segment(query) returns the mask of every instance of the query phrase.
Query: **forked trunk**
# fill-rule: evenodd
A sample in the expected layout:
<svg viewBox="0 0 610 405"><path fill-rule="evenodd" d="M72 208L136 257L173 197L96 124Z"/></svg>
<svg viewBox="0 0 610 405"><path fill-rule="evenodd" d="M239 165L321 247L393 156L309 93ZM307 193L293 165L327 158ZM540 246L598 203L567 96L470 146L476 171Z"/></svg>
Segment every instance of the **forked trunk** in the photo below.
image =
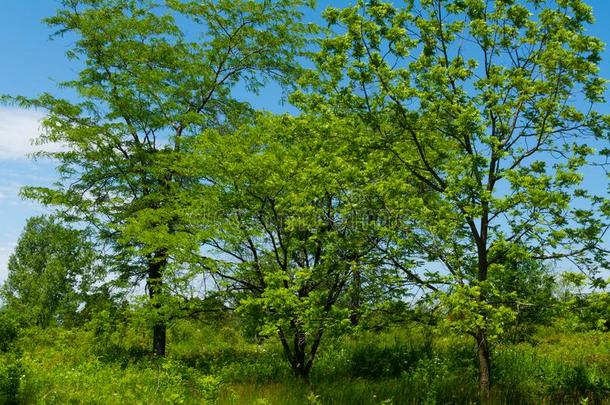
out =
<svg viewBox="0 0 610 405"><path fill-rule="evenodd" d="M282 328L279 328L279 336L285 353L291 365L292 370L295 377L303 381L308 382L311 369L321 341L323 333L323 328L320 328L316 334L312 337L311 346L308 351L307 338L301 331L294 332L293 339L293 345L291 346Z"/></svg>
<svg viewBox="0 0 610 405"><path fill-rule="evenodd" d="M294 353L292 367L295 377L302 380L307 381L309 376L309 366L306 353L307 339L304 333L300 332L294 332L294 338L293 347Z"/></svg>

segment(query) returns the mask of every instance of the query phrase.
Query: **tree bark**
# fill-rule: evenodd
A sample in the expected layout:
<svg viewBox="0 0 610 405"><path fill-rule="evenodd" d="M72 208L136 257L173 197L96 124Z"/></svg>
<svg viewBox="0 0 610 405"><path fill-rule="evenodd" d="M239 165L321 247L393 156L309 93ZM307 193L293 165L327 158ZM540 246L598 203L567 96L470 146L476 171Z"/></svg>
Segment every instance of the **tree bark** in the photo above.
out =
<svg viewBox="0 0 610 405"><path fill-rule="evenodd" d="M481 399L484 403L490 399L490 372L491 368L489 347L485 331L479 330L476 335L477 346L478 350L479 372L479 386Z"/></svg>
<svg viewBox="0 0 610 405"><path fill-rule="evenodd" d="M167 335L166 329L167 329L165 321L159 321L154 325L153 330L153 351L154 355L163 357L166 353L166 333Z"/></svg>
<svg viewBox="0 0 610 405"><path fill-rule="evenodd" d="M296 378L302 381L308 382L309 380L309 371L306 366L301 363L294 365L293 366L293 372Z"/></svg>
<svg viewBox="0 0 610 405"><path fill-rule="evenodd" d="M490 398L490 376L491 370L489 346L485 328L479 328L476 333L476 338L478 351L479 369L479 386L481 402L486 404ZM483 213L481 217L480 234L477 244L478 262L478 281L481 283L487 281L489 268L488 245L489 209L488 205L485 201L483 204ZM478 299L481 303L486 301L486 294L484 288L482 288ZM490 168L490 177L488 185L493 186L493 164ZM484 315L485 322L488 322L487 316Z"/></svg>
<svg viewBox="0 0 610 405"><path fill-rule="evenodd" d="M307 380L308 378L308 373L306 357L306 346L307 340L305 334L298 330L295 330L294 335L294 357L295 361L293 364L293 371L296 377L300 379Z"/></svg>
<svg viewBox="0 0 610 405"><path fill-rule="evenodd" d="M307 348L307 340L305 335L301 332L297 330L293 330L293 345L291 346L282 328L280 328L278 334L284 350L285 354L290 362L293 373L296 378L303 381L308 382L310 373L323 333L323 328L319 329L317 334L314 336L309 354Z"/></svg>
<svg viewBox="0 0 610 405"><path fill-rule="evenodd" d="M152 259L149 261L148 272L148 278L147 282L149 297L152 302L153 308L157 312L156 316L158 316L162 306L162 304L156 299L162 291L163 283L162 277L163 275L163 271L167 263L167 257L164 251L159 251L154 254ZM153 354L162 357L166 355L167 328L165 320L159 318L153 327L153 335L152 348Z"/></svg>

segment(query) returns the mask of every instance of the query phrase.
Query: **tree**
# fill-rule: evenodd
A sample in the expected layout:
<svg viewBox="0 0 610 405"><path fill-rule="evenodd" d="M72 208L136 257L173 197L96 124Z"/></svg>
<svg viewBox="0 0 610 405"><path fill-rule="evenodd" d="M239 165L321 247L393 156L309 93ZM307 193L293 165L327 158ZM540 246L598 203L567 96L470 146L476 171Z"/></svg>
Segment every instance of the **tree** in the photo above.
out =
<svg viewBox="0 0 610 405"><path fill-rule="evenodd" d="M610 321L608 316L610 308L610 292L606 289L610 283L610 280L605 280L600 277L589 281L587 275L579 272L565 272L561 275L560 284L558 305L559 309L556 321L560 326L570 331L581 330L597 330L606 331L610 330Z"/></svg>
<svg viewBox="0 0 610 405"><path fill-rule="evenodd" d="M183 164L183 140L208 128L231 128L235 119L251 115L251 107L233 97L232 90L239 83L256 92L271 78L287 82L296 69L294 61L310 28L300 22L301 8L309 2L298 0L263 1L247 0L160 1L136 0L65 0L57 15L46 20L59 34L70 33L76 35L76 41L68 56L82 61L84 65L77 78L63 85L77 92L79 102L72 102L45 94L36 99L17 98L12 100L25 106L43 108L47 113L40 142L56 142L65 145L64 151L48 154L59 162L60 184L52 188L28 187L23 194L45 204L59 208L67 219L87 223L97 230L96 239L110 250L115 262L109 269L117 282L139 283L146 280L151 312L157 314L153 329L153 352L164 356L166 348L166 325L162 299L170 293L166 282L174 270L182 270L189 255L199 249L183 207L189 196L187 188L199 182Z"/></svg>
<svg viewBox="0 0 610 405"><path fill-rule="evenodd" d="M400 8L388 2L371 0L343 9L331 8L324 12L330 26L338 29L321 42L321 50L314 59L318 70L304 76L303 89L291 99L309 112L358 116L375 134L368 144L388 157L380 160L388 176L378 181L380 195L389 195L388 189L402 183L406 192L390 195L396 209L404 214L404 221L395 229L402 229L405 241L393 244L391 252L397 264L418 258L443 268L436 271L418 271L422 285L440 287L440 297L453 313L452 326L475 337L478 352L480 388L484 398L490 395L490 340L503 331L503 325L514 316L492 281L494 274L508 270L504 263L522 260L570 260L585 270L605 262L600 238L607 225L597 209L608 212L608 204L583 188L581 169L589 162L599 139L606 139L609 119L595 112L592 105L603 101L604 81L598 75L602 41L586 33L586 26L594 21L591 8L579 0L533 1L436 0L408 1ZM430 192L422 195L412 191L421 186Z"/></svg>
<svg viewBox="0 0 610 405"><path fill-rule="evenodd" d="M99 280L98 256L89 240L85 231L68 228L55 218L40 216L29 219L13 253L10 257L8 265L8 276L0 291L0 295L5 303L7 310L19 319L25 325L45 327L55 324L64 324L78 318L79 306L86 302L87 294L93 283Z"/></svg>
<svg viewBox="0 0 610 405"><path fill-rule="evenodd" d="M511 262L507 260L502 263L502 269L490 273L489 280L499 291L504 300L502 305L510 308L513 312L514 322L504 327L506 338L516 343L530 337L535 326L551 324L555 315L558 311L558 301L556 297L557 284L554 273L542 261L525 258Z"/></svg>
<svg viewBox="0 0 610 405"><path fill-rule="evenodd" d="M238 305L238 311L256 322L261 335L277 335L296 377L307 379L324 335L329 330L349 326L350 309L339 304L345 300L354 277L366 268L374 234L369 226L358 221L366 182L363 167L366 163L345 152L353 146L348 140L361 129L346 120L318 120L311 117L263 116L253 125L247 125L232 133L208 133L195 140L194 150L199 157L195 164L210 185L202 190L199 210L207 237L206 254L201 263L217 278L224 281Z"/></svg>
<svg viewBox="0 0 610 405"><path fill-rule="evenodd" d="M3 307L0 310L0 353L8 352L11 348L14 341L19 337L20 329L18 323L13 315Z"/></svg>

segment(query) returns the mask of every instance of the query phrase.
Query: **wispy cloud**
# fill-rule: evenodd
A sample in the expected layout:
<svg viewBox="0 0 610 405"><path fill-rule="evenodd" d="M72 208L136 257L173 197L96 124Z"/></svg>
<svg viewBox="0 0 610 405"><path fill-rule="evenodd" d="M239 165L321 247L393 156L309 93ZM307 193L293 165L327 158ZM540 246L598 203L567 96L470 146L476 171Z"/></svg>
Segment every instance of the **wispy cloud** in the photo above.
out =
<svg viewBox="0 0 610 405"><path fill-rule="evenodd" d="M16 245L14 242L5 246L0 247L0 285L5 281L8 274L8 264L9 258L13 251Z"/></svg>
<svg viewBox="0 0 610 405"><path fill-rule="evenodd" d="M60 149L55 145L34 145L32 141L40 135L40 121L44 118L44 114L38 111L33 111L16 108L12 108L0 107L0 160L17 159L23 159L32 153L43 150L51 151Z"/></svg>
<svg viewBox="0 0 610 405"><path fill-rule="evenodd" d="M15 183L4 184L0 182L0 203L8 200L12 200L16 199L19 195L20 190L22 185Z"/></svg>

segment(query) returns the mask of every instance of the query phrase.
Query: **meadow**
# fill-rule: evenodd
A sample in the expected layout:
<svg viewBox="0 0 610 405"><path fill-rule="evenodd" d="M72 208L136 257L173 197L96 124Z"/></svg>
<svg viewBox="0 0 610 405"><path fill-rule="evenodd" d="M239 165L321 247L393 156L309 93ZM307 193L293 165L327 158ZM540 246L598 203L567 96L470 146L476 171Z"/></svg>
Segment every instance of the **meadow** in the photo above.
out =
<svg viewBox="0 0 610 405"><path fill-rule="evenodd" d="M213 321L178 321L169 330L169 351L166 358L157 358L149 354L147 334L136 327L123 325L109 332L92 322L85 328L26 329L0 358L0 403L18 404L279 404L479 404L476 352L472 339L438 333L416 324L395 326L382 331L364 331L328 339L307 381L294 378L280 346L274 340L257 342L245 338L232 320ZM610 404L610 333L595 331L568 332L542 326L525 342L496 344L492 353L494 375L490 404Z"/></svg>
<svg viewBox="0 0 610 405"><path fill-rule="evenodd" d="M595 37L597 12L583 0L358 0L338 2L306 0L62 0L43 22L66 53L66 78L53 83L54 90L0 92L0 105L40 116L33 145L41 148L33 157L53 161L48 178L5 175L33 205L20 237L0 250L12 253L0 275L0 403L15 404L532 404L610 404L610 199L609 194L610 132L604 59L606 38Z"/></svg>

